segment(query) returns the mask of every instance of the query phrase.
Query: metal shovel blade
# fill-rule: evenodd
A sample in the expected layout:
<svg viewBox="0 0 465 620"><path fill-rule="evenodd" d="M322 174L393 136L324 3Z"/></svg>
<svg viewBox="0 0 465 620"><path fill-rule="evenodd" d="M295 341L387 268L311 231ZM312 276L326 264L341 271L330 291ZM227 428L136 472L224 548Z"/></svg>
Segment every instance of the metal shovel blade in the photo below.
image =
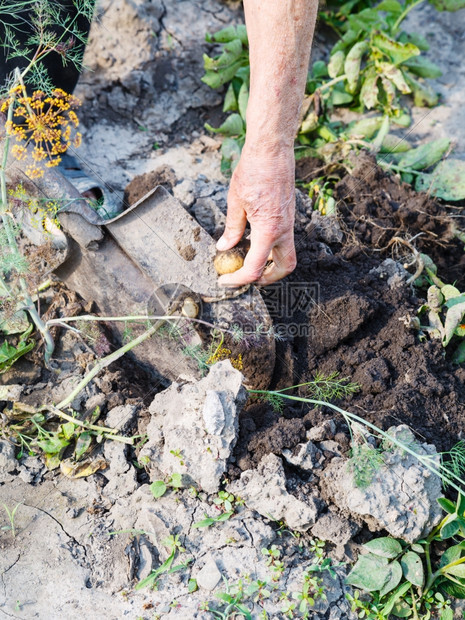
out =
<svg viewBox="0 0 465 620"><path fill-rule="evenodd" d="M212 329L207 325L183 319L167 323L163 331L133 350L137 360L147 365L161 377L169 380L198 379L213 361L227 357L244 372L246 384L255 388L267 388L270 382L275 364L275 342L270 330L272 323L264 302L257 288L252 286L240 296L222 299L226 290L218 287L213 262L215 251L214 241L173 196L159 185L129 209L112 220L100 221L87 204L80 201L79 209L74 202L73 212L61 215L62 225L71 240L67 260L57 269L57 275L87 300L94 300L104 316L129 316L166 313L174 308L181 309L183 299L189 298L199 309L198 318L206 323L224 328L226 332L219 332L212 337ZM121 335L124 324L114 322L115 328Z"/></svg>

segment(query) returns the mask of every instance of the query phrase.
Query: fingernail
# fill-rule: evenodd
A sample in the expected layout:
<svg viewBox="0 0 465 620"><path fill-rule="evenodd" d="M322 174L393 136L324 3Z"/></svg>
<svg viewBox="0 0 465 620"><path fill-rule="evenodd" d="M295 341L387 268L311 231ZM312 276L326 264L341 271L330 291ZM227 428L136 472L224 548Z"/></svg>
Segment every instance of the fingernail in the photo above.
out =
<svg viewBox="0 0 465 620"><path fill-rule="evenodd" d="M217 250L222 251L228 249L228 244L226 239L224 238L226 237L221 237L218 241L216 245Z"/></svg>

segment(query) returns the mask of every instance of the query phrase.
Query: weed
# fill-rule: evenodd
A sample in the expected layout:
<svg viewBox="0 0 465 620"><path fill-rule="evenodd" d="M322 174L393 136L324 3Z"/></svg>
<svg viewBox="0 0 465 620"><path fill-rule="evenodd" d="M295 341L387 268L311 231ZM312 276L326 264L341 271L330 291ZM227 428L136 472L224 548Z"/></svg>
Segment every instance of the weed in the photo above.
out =
<svg viewBox="0 0 465 620"><path fill-rule="evenodd" d="M155 499L157 499L163 496L170 487L176 491L183 487L182 479L182 475L178 473L172 473L167 482L160 480L155 481L150 485L150 489Z"/></svg>
<svg viewBox="0 0 465 620"><path fill-rule="evenodd" d="M361 444L357 443L352 445L350 458L347 465L349 470L353 475L354 484L361 489L366 489L372 482L374 477L384 463L384 459L381 450L372 446L365 441Z"/></svg>
<svg viewBox="0 0 465 620"><path fill-rule="evenodd" d="M284 563L281 559L281 553L276 545L272 545L270 549L262 548L261 552L267 559L266 563L272 570L272 581L276 582L280 580L282 576L285 569Z"/></svg>
<svg viewBox="0 0 465 620"><path fill-rule="evenodd" d="M162 541L162 544L167 547L169 554L167 559L163 562L159 568L151 572L149 576L142 580L137 584L135 589L138 590L147 587L156 588L159 577L164 574L170 574L186 568L190 564L191 560L173 567L173 563L178 553L184 553L185 551L179 540L179 535L171 535Z"/></svg>
<svg viewBox="0 0 465 620"><path fill-rule="evenodd" d="M9 521L9 525L1 528L3 530L7 530L11 531L12 536L14 539L16 535L15 520L15 516L18 509L22 502L20 502L10 511L7 505L3 503L3 507L7 515Z"/></svg>

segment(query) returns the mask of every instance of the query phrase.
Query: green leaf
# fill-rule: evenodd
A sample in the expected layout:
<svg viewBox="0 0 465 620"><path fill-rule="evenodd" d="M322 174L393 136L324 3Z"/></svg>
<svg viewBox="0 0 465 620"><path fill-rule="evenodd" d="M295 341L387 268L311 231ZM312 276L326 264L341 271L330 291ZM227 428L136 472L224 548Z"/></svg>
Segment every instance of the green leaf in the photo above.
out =
<svg viewBox="0 0 465 620"><path fill-rule="evenodd" d="M407 83L402 72L399 68L394 65L390 63L383 62L379 63L379 67L384 75L390 80L391 80L398 90L404 94L410 93L411 89Z"/></svg>
<svg viewBox="0 0 465 620"><path fill-rule="evenodd" d="M241 58L228 66L218 67L213 67L212 69L206 70L206 74L200 79L206 84L212 88L215 89L219 88L234 78L247 60L246 58ZM204 55L204 62L207 63L207 59L211 60L208 56Z"/></svg>
<svg viewBox="0 0 465 620"><path fill-rule="evenodd" d="M450 608L445 608L441 613L439 620L453 620L454 614L453 615L453 610Z"/></svg>
<svg viewBox="0 0 465 620"><path fill-rule="evenodd" d="M303 121L301 126L298 132L302 134L310 133L318 127L318 115L311 109Z"/></svg>
<svg viewBox="0 0 465 620"><path fill-rule="evenodd" d="M465 599L465 583L462 584L462 582L459 584L448 580L444 582L441 582L440 586L443 591L447 594L455 598L461 599Z"/></svg>
<svg viewBox="0 0 465 620"><path fill-rule="evenodd" d="M394 606L392 612L395 617L400 618L407 618L411 616L412 612L410 605L404 600L398 600Z"/></svg>
<svg viewBox="0 0 465 620"><path fill-rule="evenodd" d="M344 70L345 54L342 50L334 52L330 58L327 69L330 78L335 78L342 74Z"/></svg>
<svg viewBox="0 0 465 620"><path fill-rule="evenodd" d="M247 44L247 38L243 41L244 31L246 33L245 26L241 25L236 27L234 26L229 26L222 29L218 31L212 35L206 35L207 42L227 43L239 38L243 43Z"/></svg>
<svg viewBox="0 0 465 620"><path fill-rule="evenodd" d="M397 116L393 115L391 119L393 123L403 127L409 127L411 124L411 116L405 112L403 112Z"/></svg>
<svg viewBox="0 0 465 620"><path fill-rule="evenodd" d="M73 435L75 431L76 427L76 425L71 422L67 422L67 423L61 425L62 431L66 439L70 439Z"/></svg>
<svg viewBox="0 0 465 620"><path fill-rule="evenodd" d="M457 364L461 364L465 362L465 341L464 339L457 347L453 355L452 356L452 363Z"/></svg>
<svg viewBox="0 0 465 620"><path fill-rule="evenodd" d="M229 116L226 120L220 127L216 128L213 127L207 123L205 123L205 126L209 131L222 134L226 136L235 136L243 134L245 129L244 123L240 115L241 114L234 113Z"/></svg>
<svg viewBox="0 0 465 620"><path fill-rule="evenodd" d="M405 139L392 134L389 134L384 137L380 151L382 153L400 153L408 151L412 148L410 143Z"/></svg>
<svg viewBox="0 0 465 620"><path fill-rule="evenodd" d="M390 576L388 580L384 586L380 591L380 597L382 597L396 588L399 584L402 578L403 571L401 566L398 561L394 561L389 564L390 572Z"/></svg>
<svg viewBox="0 0 465 620"><path fill-rule="evenodd" d="M446 138L440 138L418 147L407 152L399 161L398 165L402 168L409 168L415 170L421 170L430 167L441 159L450 147L450 140Z"/></svg>
<svg viewBox="0 0 465 620"><path fill-rule="evenodd" d="M442 527L440 531L440 535L443 540L453 537L459 531L460 525L457 519L458 518L454 518L445 523Z"/></svg>
<svg viewBox="0 0 465 620"><path fill-rule="evenodd" d="M362 589L369 592L381 590L389 580L391 575L391 571L388 565L387 559L370 555L361 555L348 575L346 580L348 584Z"/></svg>
<svg viewBox="0 0 465 620"><path fill-rule="evenodd" d="M374 34L372 41L374 45L382 52L390 58L394 65L398 65L415 56L420 55L420 50L413 43L401 43L390 38L384 33Z"/></svg>
<svg viewBox="0 0 465 620"><path fill-rule="evenodd" d="M360 73L361 60L363 55L368 49L368 44L364 41L355 44L350 50L346 57L344 65L344 71L346 75L348 92L353 94L356 90Z"/></svg>
<svg viewBox="0 0 465 620"><path fill-rule="evenodd" d="M381 611L386 617L390 614L394 606L400 598L402 598L410 588L411 586L410 582L405 582L399 586L391 595L384 606Z"/></svg>
<svg viewBox="0 0 465 620"><path fill-rule="evenodd" d="M461 295L461 293L457 288L452 285L447 284L441 288L441 292L444 297L446 301L453 298L457 297ZM465 302L465 297L464 300Z"/></svg>
<svg viewBox="0 0 465 620"><path fill-rule="evenodd" d="M191 593L192 593L198 590L198 587L197 580L193 578L190 578L188 582L188 592Z"/></svg>
<svg viewBox="0 0 465 620"><path fill-rule="evenodd" d="M379 11L386 11L392 13L401 13L403 9L402 10L402 5L396 0L382 0L382 2L375 7Z"/></svg>
<svg viewBox="0 0 465 620"><path fill-rule="evenodd" d="M334 89L331 95L331 102L335 105L346 105L353 101L353 96L345 91Z"/></svg>
<svg viewBox="0 0 465 620"><path fill-rule="evenodd" d="M249 91L247 83L243 82L239 91L238 97L237 102L238 100L238 106L239 112L245 124L246 118L246 112L248 103L249 95Z"/></svg>
<svg viewBox="0 0 465 620"><path fill-rule="evenodd" d="M35 344L35 340L23 340L21 339L16 346L11 346L6 339L0 347L0 375L10 369L13 364L21 357L34 348ZM29 335L30 329L26 331Z"/></svg>
<svg viewBox="0 0 465 620"><path fill-rule="evenodd" d="M374 555L390 559L392 559L402 552L402 547L399 541L393 538L389 537L381 537L372 540L364 544L363 547L369 550Z"/></svg>
<svg viewBox="0 0 465 620"><path fill-rule="evenodd" d="M461 324L463 315L465 314L465 302L462 302L450 307L447 311L445 319L444 328L443 347L447 346L455 332L456 328Z"/></svg>
<svg viewBox="0 0 465 620"><path fill-rule="evenodd" d="M168 484L172 487L176 489L182 488L183 484L182 479L182 475L179 473L174 473L170 475L169 482Z"/></svg>
<svg viewBox="0 0 465 620"><path fill-rule="evenodd" d="M465 0L428 0L437 10L442 11L447 11L454 12L459 10L465 8Z"/></svg>
<svg viewBox="0 0 465 620"><path fill-rule="evenodd" d="M29 328L29 323L26 312L22 310L20 310L15 313L11 315L11 314L6 312L0 311L0 332L6 335L10 335L24 332Z"/></svg>
<svg viewBox="0 0 465 620"><path fill-rule="evenodd" d="M237 99L234 90L233 84L231 82L226 92L224 101L223 106L223 112L227 112L229 111L233 112L238 110Z"/></svg>
<svg viewBox="0 0 465 620"><path fill-rule="evenodd" d="M463 548L460 544L458 545L454 545L446 549L442 555L439 564L439 568L442 568L448 564L454 562L460 558L463 550Z"/></svg>
<svg viewBox="0 0 465 620"><path fill-rule="evenodd" d="M61 452L65 448L69 445L70 442L64 438L55 435L49 439L37 441L36 445L47 454L57 454Z"/></svg>
<svg viewBox="0 0 465 620"><path fill-rule="evenodd" d="M424 571L422 561L419 555L409 550L400 560L404 576L407 580L418 587L422 587L424 580Z"/></svg>
<svg viewBox="0 0 465 620"><path fill-rule="evenodd" d="M376 72L372 66L367 72L364 79L360 93L360 101L364 104L367 109L371 109L375 107L378 102L379 89L377 84L379 76Z"/></svg>
<svg viewBox="0 0 465 620"><path fill-rule="evenodd" d="M375 134L380 128L383 122L383 116L375 116L370 118L364 118L350 125L348 129L348 135L351 137L357 136L369 139L375 135Z"/></svg>
<svg viewBox="0 0 465 620"><path fill-rule="evenodd" d="M166 484L163 481L159 480L154 482L150 485L150 489L155 499L162 497L166 492L167 488Z"/></svg>
<svg viewBox="0 0 465 620"><path fill-rule="evenodd" d="M465 578L465 565L463 564L456 564L458 565L448 567L444 573L445 575L449 574L460 578Z"/></svg>
<svg viewBox="0 0 465 620"><path fill-rule="evenodd" d="M420 554L425 552L423 547L421 544L417 544L415 543L411 545L410 549L415 552Z"/></svg>
<svg viewBox="0 0 465 620"><path fill-rule="evenodd" d="M417 57L405 61L404 66L408 68L411 72L420 77L425 78L437 78L442 75L442 71L437 65L426 58L422 56Z"/></svg>
<svg viewBox="0 0 465 620"><path fill-rule="evenodd" d="M418 175L415 187L416 191L429 191L432 195L444 200L457 201L465 198L465 161L452 159L448 159L439 163L433 173Z"/></svg>
<svg viewBox="0 0 465 620"><path fill-rule="evenodd" d="M318 78L323 78L328 76L328 70L325 62L321 60L318 60L313 63L312 69L312 73L313 77Z"/></svg>
<svg viewBox="0 0 465 620"><path fill-rule="evenodd" d="M76 442L75 451L75 456L77 462L90 447L92 442L92 436L89 432L85 431L79 434L79 436Z"/></svg>

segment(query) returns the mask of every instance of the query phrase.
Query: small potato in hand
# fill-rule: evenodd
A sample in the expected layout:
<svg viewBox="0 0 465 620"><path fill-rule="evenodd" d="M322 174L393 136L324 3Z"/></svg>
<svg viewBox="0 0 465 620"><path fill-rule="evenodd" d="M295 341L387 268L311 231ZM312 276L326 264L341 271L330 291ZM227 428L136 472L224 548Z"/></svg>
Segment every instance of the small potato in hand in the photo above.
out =
<svg viewBox="0 0 465 620"><path fill-rule="evenodd" d="M247 240L243 240L237 246L225 251L218 251L214 259L214 266L216 271L219 276L226 274L233 273L238 270L243 266L245 257L250 247L250 242Z"/></svg>

